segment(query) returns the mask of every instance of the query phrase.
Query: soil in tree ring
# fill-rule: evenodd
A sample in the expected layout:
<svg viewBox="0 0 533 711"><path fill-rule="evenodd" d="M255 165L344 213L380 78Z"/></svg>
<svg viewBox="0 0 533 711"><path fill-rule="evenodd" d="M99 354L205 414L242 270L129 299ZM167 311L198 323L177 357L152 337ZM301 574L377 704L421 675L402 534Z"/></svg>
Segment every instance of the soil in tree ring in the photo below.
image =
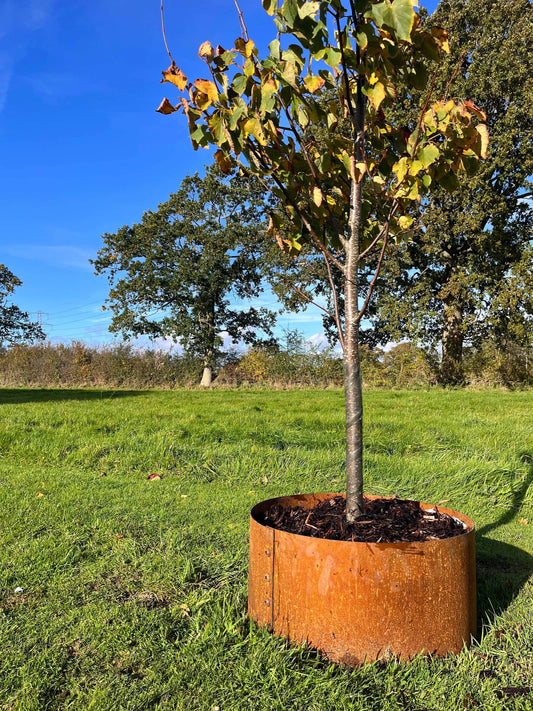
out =
<svg viewBox="0 0 533 711"><path fill-rule="evenodd" d="M437 506L428 510L421 508L419 502L396 498L364 499L364 514L352 524L347 524L345 516L346 506L345 497L336 496L320 502L312 508L306 509L300 506L283 507L279 504L274 504L263 514L260 523L282 531L317 538L345 541L376 543L418 542L450 538L465 533L466 527L463 522L439 510Z"/></svg>

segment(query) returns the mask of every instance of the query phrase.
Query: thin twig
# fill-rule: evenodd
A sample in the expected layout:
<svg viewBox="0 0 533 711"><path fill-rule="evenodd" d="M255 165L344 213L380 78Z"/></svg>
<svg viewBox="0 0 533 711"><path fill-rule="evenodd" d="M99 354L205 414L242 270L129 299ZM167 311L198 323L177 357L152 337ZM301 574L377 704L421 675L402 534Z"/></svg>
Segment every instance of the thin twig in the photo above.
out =
<svg viewBox="0 0 533 711"><path fill-rule="evenodd" d="M367 308L374 289L375 284L379 275L384 257L388 241L388 227L383 241L383 245L375 272L374 276L369 286L367 295L365 301L358 314L356 318L356 323L359 323Z"/></svg>
<svg viewBox="0 0 533 711"><path fill-rule="evenodd" d="M169 57L171 61L172 66L176 66L175 62L172 56L168 46L165 29L164 19L163 0L161 0L160 10L161 16L162 31L165 47Z"/></svg>
<svg viewBox="0 0 533 711"><path fill-rule="evenodd" d="M356 129L356 118L354 109L351 100L349 80L344 51L344 46L338 13L335 13L335 18L337 26L339 46L340 45L342 69L346 93L346 98L350 115L353 128Z"/></svg>
<svg viewBox="0 0 533 711"><path fill-rule="evenodd" d="M434 90L435 86L436 79L438 74L438 69L434 73L428 95L419 116L418 124L417 124L415 140L414 146L412 150L412 155L414 156L416 152L418 146L420 131L425 113L430 100Z"/></svg>
<svg viewBox="0 0 533 711"><path fill-rule="evenodd" d="M398 208L398 203L395 203L391 209L386 223L384 229L383 245L381 251L373 278L369 286L367 296L364 303L359 312L356 318L356 323L359 323L367 308L380 272L384 258L388 241L388 236L391 220L394 216Z"/></svg>
<svg viewBox="0 0 533 711"><path fill-rule="evenodd" d="M249 41L249 38L246 25L244 19L243 14L238 3L238 0L234 0L234 3L237 9L237 10L239 17L242 33L243 31L243 36L246 41Z"/></svg>
<svg viewBox="0 0 533 711"><path fill-rule="evenodd" d="M336 325L342 350L344 353L345 347L344 334L342 328L340 318L339 308L338 303L337 293L330 266L327 256L323 253L323 257L325 261L328 273L328 277L330 284L332 292L333 301L334 309L334 318Z"/></svg>
<svg viewBox="0 0 533 711"><path fill-rule="evenodd" d="M447 100L448 92L460 69L460 67L464 57L467 53L466 49L461 54L451 78L447 83L444 95L444 100Z"/></svg>
<svg viewBox="0 0 533 711"><path fill-rule="evenodd" d="M285 283L297 293L307 302L318 308L328 315L329 317L334 319L334 315L330 311L323 307L308 296L304 291L287 280Z"/></svg>

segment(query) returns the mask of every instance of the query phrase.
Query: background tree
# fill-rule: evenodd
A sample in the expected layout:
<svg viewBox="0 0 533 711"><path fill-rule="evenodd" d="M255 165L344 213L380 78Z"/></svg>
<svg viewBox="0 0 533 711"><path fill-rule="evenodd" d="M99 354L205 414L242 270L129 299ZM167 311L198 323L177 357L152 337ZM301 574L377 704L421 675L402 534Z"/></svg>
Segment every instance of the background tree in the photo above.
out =
<svg viewBox="0 0 533 711"><path fill-rule="evenodd" d="M443 60L446 71L441 72L436 85L439 92L444 90L446 78L456 71L451 90L457 96L470 98L484 111L491 138L487 159L477 174L461 182L453 193L437 186L425 206L424 228L413 240L397 246L382 270L380 296L375 305L375 335L380 342L408 338L443 348L439 379L446 385L463 381L463 348L465 344L477 346L484 340L492 339L504 349L512 342L522 345L533 338L533 207L531 188L533 168L533 7L529 0L443 0L426 24L442 26L448 31L451 53ZM400 117L415 113L411 95L405 93L403 105L395 107ZM457 178L450 176L452 186Z"/></svg>
<svg viewBox="0 0 533 711"><path fill-rule="evenodd" d="M221 351L220 332L226 331L232 339L252 344L261 340L258 331L270 336L274 315L264 308L231 307L231 298L246 299L256 297L261 291L261 245L265 237L264 210L264 192L257 183L233 174L226 177L213 165L202 178L197 174L185 178L178 190L154 212L145 212L140 223L123 227L114 234L103 234L104 245L93 262L97 274L106 274L112 287L107 302L114 313L109 330L122 333L126 339L143 334L152 338L163 336L179 341L187 354L201 357L203 361L202 385L210 385L214 366Z"/></svg>
<svg viewBox="0 0 533 711"><path fill-rule="evenodd" d="M397 97L399 81L415 90L425 90L428 76L424 61L437 58L447 50L446 32L438 28L425 32L410 0L351 0L344 5L340 0L283 0L263 0L263 6L273 17L280 36L269 45L269 56L261 60L242 20L242 33L231 51L203 42L198 55L206 62L211 78L189 82L173 61L163 76L185 94L176 108L165 98L158 110L167 114L182 108L187 116L193 146L218 145L215 158L222 169L230 168L230 156L240 161L243 173L272 181L272 191L284 209L272 214L269 230L284 250L296 255L307 241L323 258L328 274L339 271L337 278L330 276L334 320L343 350L346 411L347 522L352 522L363 512L362 397L358 331L389 244L403 240L414 222L408 211L433 184L463 169L474 173L478 157L485 153L488 136L485 127L476 122L484 116L474 105L437 97L429 90L418 118L408 128L388 121L386 113ZM325 150L318 150L313 132L314 126L336 126L340 116L349 118L349 132L331 132L325 139ZM376 259L376 269L365 290L367 296L361 304L360 266L369 255ZM323 90L339 90L338 77L342 78L338 99L324 106L319 97ZM344 314L337 308L339 283L343 291Z"/></svg>
<svg viewBox="0 0 533 711"><path fill-rule="evenodd" d="M22 285L21 280L14 275L4 264L0 264L0 348L10 345L25 342L31 342L43 339L46 337L41 327L38 323L30 321L29 314L13 304L9 303L9 298L16 288Z"/></svg>

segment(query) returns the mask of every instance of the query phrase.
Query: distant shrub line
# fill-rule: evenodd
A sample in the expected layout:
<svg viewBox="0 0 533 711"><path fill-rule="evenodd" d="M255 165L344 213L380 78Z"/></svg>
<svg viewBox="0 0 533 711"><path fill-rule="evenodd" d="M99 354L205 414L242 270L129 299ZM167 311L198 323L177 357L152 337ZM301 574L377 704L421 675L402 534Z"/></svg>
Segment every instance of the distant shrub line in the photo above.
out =
<svg viewBox="0 0 533 711"><path fill-rule="evenodd" d="M139 350L128 344L93 346L75 341L68 345L45 343L13 346L0 352L0 387L84 387L154 389L188 388L198 386L202 371L202 360L176 353L159 350ZM341 358L333 351L305 347L302 341L295 343L286 348L251 348L245 353L229 352L219 364L214 382L215 386L265 385L273 387L306 386L326 387L342 385L343 365ZM437 354L409 343L402 343L387 351L362 347L362 383L369 388L424 388L437 385L439 361ZM473 386L523 387L533 385L533 352L515 347L501 353L493 344L485 344L480 348L467 352L464 364L465 384Z"/></svg>

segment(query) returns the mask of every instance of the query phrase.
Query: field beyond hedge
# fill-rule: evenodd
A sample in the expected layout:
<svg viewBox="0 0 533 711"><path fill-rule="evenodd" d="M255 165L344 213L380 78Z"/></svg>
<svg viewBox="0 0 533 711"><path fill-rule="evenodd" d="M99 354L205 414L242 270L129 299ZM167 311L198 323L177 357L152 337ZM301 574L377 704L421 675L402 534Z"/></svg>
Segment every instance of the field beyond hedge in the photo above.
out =
<svg viewBox="0 0 533 711"><path fill-rule="evenodd" d="M366 492L440 502L472 517L477 525L479 634L470 651L442 660L421 658L409 663L372 664L355 670L333 666L313 650L291 646L246 620L248 515L252 504L279 494L343 490L343 393L339 390L104 391L4 389L0 391L0 707L1 711L89 710L286 711L370 710L413 711L533 709L533 392L373 391L365 394Z"/></svg>

